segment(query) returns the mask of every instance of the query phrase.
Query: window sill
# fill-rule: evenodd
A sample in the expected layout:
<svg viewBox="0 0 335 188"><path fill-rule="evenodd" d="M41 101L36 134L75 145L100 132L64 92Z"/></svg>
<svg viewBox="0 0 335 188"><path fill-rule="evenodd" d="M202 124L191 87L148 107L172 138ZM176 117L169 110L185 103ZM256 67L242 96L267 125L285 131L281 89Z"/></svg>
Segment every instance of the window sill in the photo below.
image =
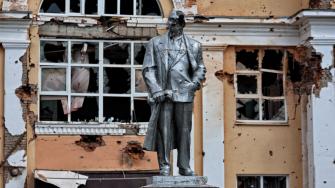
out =
<svg viewBox="0 0 335 188"><path fill-rule="evenodd" d="M46 122L40 122L35 124L35 134L40 135L126 135L128 131L127 130L127 124L117 123L110 124L108 123L64 123L52 122L54 123ZM138 130L137 135L145 135L147 130L147 123L138 123Z"/></svg>
<svg viewBox="0 0 335 188"><path fill-rule="evenodd" d="M288 121L247 121L235 120L235 125L238 126L249 126L247 125L254 126L289 126L289 125Z"/></svg>

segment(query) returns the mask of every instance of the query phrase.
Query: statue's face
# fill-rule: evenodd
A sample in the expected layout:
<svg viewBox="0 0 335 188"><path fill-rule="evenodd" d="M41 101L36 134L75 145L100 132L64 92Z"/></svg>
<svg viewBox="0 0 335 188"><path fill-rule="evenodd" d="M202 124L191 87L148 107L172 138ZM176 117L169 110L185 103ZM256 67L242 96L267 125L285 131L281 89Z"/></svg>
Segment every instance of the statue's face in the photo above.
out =
<svg viewBox="0 0 335 188"><path fill-rule="evenodd" d="M184 24L183 20L185 18L182 18L182 21L180 17L181 16L178 16L176 11L173 11L169 17L168 20L168 28L170 32L175 33L179 33L183 30Z"/></svg>

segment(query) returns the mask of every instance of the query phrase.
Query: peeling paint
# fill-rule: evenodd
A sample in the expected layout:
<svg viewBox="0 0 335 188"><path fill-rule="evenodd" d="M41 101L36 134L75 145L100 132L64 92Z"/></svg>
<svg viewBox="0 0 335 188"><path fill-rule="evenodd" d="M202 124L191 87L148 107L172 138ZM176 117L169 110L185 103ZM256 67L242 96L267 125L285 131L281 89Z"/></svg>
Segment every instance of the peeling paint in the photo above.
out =
<svg viewBox="0 0 335 188"><path fill-rule="evenodd" d="M27 174L27 169L24 168L23 170L22 168L21 175L18 175L20 176L10 178L8 182L6 182L5 187L8 188L23 188L27 187L25 185Z"/></svg>
<svg viewBox="0 0 335 188"><path fill-rule="evenodd" d="M310 8L321 9L327 9L331 8L332 3L331 5L332 2L333 4L333 0L310 0L309 3Z"/></svg>
<svg viewBox="0 0 335 188"><path fill-rule="evenodd" d="M122 150L122 161L123 165L125 163L131 166L133 165L134 161L138 160L142 160L144 157L145 153L140 142L136 141L128 141L126 147L125 146Z"/></svg>
<svg viewBox="0 0 335 188"><path fill-rule="evenodd" d="M10 155L10 156L7 160L8 164L12 166L19 167L26 167L27 165L27 158L25 150L20 150Z"/></svg>
<svg viewBox="0 0 335 188"><path fill-rule="evenodd" d="M4 0L2 6L2 10L5 11L27 11L28 9L28 7L27 0Z"/></svg>
<svg viewBox="0 0 335 188"><path fill-rule="evenodd" d="M68 171L58 171L40 170L36 170L35 173L34 177L42 181L56 186L62 188L76 188L80 186L81 185L85 185L88 178L88 176L83 175L76 173Z"/></svg>

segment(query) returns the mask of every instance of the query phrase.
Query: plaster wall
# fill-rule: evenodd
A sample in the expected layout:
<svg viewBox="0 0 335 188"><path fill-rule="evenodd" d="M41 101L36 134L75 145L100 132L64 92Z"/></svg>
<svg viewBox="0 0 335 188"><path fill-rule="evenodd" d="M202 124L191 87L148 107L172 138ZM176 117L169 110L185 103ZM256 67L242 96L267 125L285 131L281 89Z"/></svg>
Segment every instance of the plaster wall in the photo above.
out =
<svg viewBox="0 0 335 188"><path fill-rule="evenodd" d="M4 117L4 78L3 72L4 68L4 50L2 46L0 45L0 84L0 117ZM4 157L4 133L3 118L0 118L0 161L3 161ZM4 186L3 185L3 178L4 172L3 174L3 169L1 166L0 171L0 187Z"/></svg>
<svg viewBox="0 0 335 188"><path fill-rule="evenodd" d="M128 141L136 141L143 142L144 138L143 136L103 136L103 139L106 145L98 147L93 151L86 151L83 147L76 145L76 141L80 140L80 136L38 136L36 139L36 153L35 157L36 165L36 169L57 170L84 171L112 171L132 171L139 170L143 171L147 170L151 171L154 170L158 170L158 163L156 159L156 152L146 152L143 159L132 160L133 164L130 166L126 160L126 156L122 154L122 149L126 146Z"/></svg>
<svg viewBox="0 0 335 188"><path fill-rule="evenodd" d="M294 14L300 10L308 8L308 0L284 0L280 1L274 0L250 0L246 1L226 0L213 0L209 1L197 1L198 13L205 16L258 16L267 17L272 16L276 17L285 16L290 16Z"/></svg>
<svg viewBox="0 0 335 188"><path fill-rule="evenodd" d="M289 176L289 188L302 188L302 170L301 159L302 161L301 140L300 113L300 106L297 102L298 100L290 91L290 87L288 84L287 103L289 121L287 125L238 125L234 123L236 115L235 99L233 85L225 79L224 86L224 113L225 161L225 187L237 187L236 182L236 176L240 174L243 175L264 175L268 174L285 175ZM234 47L229 47L225 50L224 59L224 72L228 74L233 74L235 70L235 58Z"/></svg>

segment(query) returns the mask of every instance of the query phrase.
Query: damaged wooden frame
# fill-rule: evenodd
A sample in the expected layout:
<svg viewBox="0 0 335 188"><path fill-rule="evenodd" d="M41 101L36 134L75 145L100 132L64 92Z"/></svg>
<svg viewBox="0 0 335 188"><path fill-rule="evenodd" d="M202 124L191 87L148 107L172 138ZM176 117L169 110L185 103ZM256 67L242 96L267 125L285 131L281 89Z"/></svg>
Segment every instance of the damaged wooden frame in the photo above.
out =
<svg viewBox="0 0 335 188"><path fill-rule="evenodd" d="M286 50L279 48L248 48L242 49L236 49L236 63L235 61L236 73L234 76L234 81L236 101L236 123L241 124L287 124L288 119L285 93L286 87L285 88L286 76Z"/></svg>

